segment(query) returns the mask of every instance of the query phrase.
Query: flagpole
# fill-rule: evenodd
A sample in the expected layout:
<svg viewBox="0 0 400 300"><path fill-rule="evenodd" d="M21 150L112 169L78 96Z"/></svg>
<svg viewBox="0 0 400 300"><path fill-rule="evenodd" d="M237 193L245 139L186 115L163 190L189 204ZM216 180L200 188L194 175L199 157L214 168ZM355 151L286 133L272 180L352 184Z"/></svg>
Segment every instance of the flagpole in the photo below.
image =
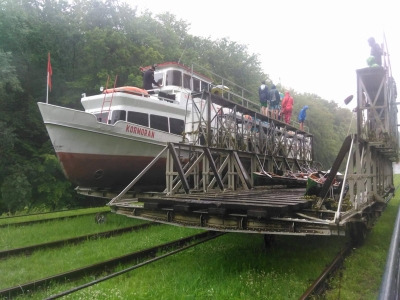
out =
<svg viewBox="0 0 400 300"><path fill-rule="evenodd" d="M49 72L47 72L47 89L46 100L46 104L48 104L48 100L49 86Z"/></svg>
<svg viewBox="0 0 400 300"><path fill-rule="evenodd" d="M50 85L50 92L51 90L52 85L51 81L52 71L50 57L50 52L48 52L48 56L47 73L47 89L46 98L46 102L48 105L48 101L49 87Z"/></svg>

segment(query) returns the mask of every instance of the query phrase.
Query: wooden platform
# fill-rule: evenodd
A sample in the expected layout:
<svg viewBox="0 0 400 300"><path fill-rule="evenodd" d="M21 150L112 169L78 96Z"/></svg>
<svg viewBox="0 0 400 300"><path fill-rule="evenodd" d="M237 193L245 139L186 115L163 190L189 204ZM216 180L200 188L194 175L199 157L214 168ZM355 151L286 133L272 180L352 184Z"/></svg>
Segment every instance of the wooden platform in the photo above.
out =
<svg viewBox="0 0 400 300"><path fill-rule="evenodd" d="M304 189L299 190L286 190L283 194L278 191L267 190L261 191L247 191L236 193L202 194L180 195L174 195L174 197L165 197L139 198L138 201L144 203L144 209L170 209L175 212L192 212L201 210L211 215L215 214L219 215L242 214L248 217L263 218L268 218L272 217L283 216L289 213L311 206L311 202L303 199Z"/></svg>

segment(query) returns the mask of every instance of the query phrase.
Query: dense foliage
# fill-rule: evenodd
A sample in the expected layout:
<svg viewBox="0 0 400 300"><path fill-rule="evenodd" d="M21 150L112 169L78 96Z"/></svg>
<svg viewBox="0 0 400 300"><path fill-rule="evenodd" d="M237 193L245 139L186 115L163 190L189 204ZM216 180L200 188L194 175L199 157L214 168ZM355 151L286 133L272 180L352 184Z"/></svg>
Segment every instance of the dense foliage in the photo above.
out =
<svg viewBox="0 0 400 300"><path fill-rule="evenodd" d="M257 91L260 81L268 78L261 68L261 64L257 55L249 53L246 45L239 44L226 38L215 40L195 36L188 34L189 24L170 13L154 16L149 11L139 15L137 10L117 0L70 0L6 0L0 2L0 214L5 211L13 212L26 208L41 206L54 209L71 205L74 194L72 185L65 179L44 126L36 102L45 101L46 89L47 52L51 52L53 74L52 79L53 87L48 100L52 104L81 109L80 96L84 91L87 95L98 93L100 86L104 86L108 77L113 78L118 75L117 86L129 85L141 86L141 74L138 67L166 61L179 61L188 65L194 63L209 70L206 75L216 78L211 72L216 73L255 93L246 95L257 101ZM332 162L347 132L351 117L350 111L338 108L334 102L328 102L312 94L300 94L292 91L295 100L294 115L306 104L310 107L306 123L315 135L315 159L328 167Z"/></svg>

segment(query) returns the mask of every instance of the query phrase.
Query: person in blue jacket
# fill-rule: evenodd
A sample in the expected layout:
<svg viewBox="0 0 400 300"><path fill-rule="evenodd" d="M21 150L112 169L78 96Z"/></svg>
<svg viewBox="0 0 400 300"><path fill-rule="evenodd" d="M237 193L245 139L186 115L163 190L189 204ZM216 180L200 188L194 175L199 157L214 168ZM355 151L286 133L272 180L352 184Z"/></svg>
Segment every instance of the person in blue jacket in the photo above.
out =
<svg viewBox="0 0 400 300"><path fill-rule="evenodd" d="M261 114L266 116L267 114L268 97L269 93L268 87L266 86L266 82L264 79L261 83L261 85L259 88L259 98L261 109Z"/></svg>
<svg viewBox="0 0 400 300"><path fill-rule="evenodd" d="M306 106L303 107L300 112L298 116L298 118L300 125L300 130L303 131L304 131L304 122L306 119L306 111L308 108L307 104Z"/></svg>

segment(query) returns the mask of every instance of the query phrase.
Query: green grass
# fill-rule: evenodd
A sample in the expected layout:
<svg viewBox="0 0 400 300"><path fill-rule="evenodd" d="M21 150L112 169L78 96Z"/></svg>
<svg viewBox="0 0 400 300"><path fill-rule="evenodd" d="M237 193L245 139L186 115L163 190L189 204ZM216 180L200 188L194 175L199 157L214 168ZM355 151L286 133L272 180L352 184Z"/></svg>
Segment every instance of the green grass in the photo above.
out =
<svg viewBox="0 0 400 300"><path fill-rule="evenodd" d="M335 237L304 237L280 236L272 248L265 250L263 246L263 236L258 234L239 234L231 233L183 252L130 272L92 287L70 295L66 299L297 299L304 291L310 283L336 255L345 242L345 238ZM43 292L36 293L33 299L41 299L52 294L71 288L73 284L55 285ZM176 231L175 227L168 227L172 231ZM182 232L189 230L181 228Z"/></svg>
<svg viewBox="0 0 400 300"><path fill-rule="evenodd" d="M199 230L190 230L177 227L165 226L159 226L105 239L101 239L89 240L81 244L75 245L69 245L65 247L57 249L47 249L35 252L29 256L18 256L0 261L0 289L42 278L99 262L153 246L172 240L191 235L199 232Z"/></svg>
<svg viewBox="0 0 400 300"><path fill-rule="evenodd" d="M263 249L263 236L258 234L245 234L231 233L183 252L172 256L70 295L63 299L226 299L298 299L332 259L343 247L348 238L332 236L322 237L312 236L306 237L278 236L275 244L267 250ZM12 262L0 262L0 269L11 278L5 286L12 285L59 272L63 269L70 269L137 249L141 249L172 239L190 235L198 231L172 226L160 226L152 229L104 240L86 242L84 245L37 253L28 258L17 258ZM395 197L367 237L365 245L356 250L346 261L346 267L341 284L340 299L376 299L386 260L387 253L400 198ZM94 279L89 276L75 283L55 284L44 291L33 294L28 298L41 299ZM327 295L327 299L338 299L338 290L334 289ZM337 288L339 283L337 278L333 283ZM396 177L396 186L400 181L400 177ZM0 286L4 279L0 273ZM119 266L119 270L128 266ZM37 270L43 265L43 270Z"/></svg>
<svg viewBox="0 0 400 300"><path fill-rule="evenodd" d="M42 223L19 227L11 226L0 228L0 251L54 241L89 234L125 227L146 223L141 220L134 219L119 215L113 214L107 214L107 221L102 224L95 223L93 215L87 216L83 216L72 219L55 220Z"/></svg>
<svg viewBox="0 0 400 300"><path fill-rule="evenodd" d="M332 288L325 297L327 299L340 299L345 299L358 300L377 299L381 282L385 267L394 225L398 211L400 202L400 189L396 191L396 196L392 198L387 207L372 230L368 234L365 243L359 248L354 250L352 254L345 260L342 278L338 276L331 281ZM399 185L400 181L400 175L395 175L395 186Z"/></svg>
<svg viewBox="0 0 400 300"><path fill-rule="evenodd" d="M23 222L39 220L44 220L42 219L61 217L78 215L83 214L102 212L106 212L111 211L109 207L105 206L105 207L90 208L74 210L67 211L63 211L46 214L42 214L29 216L30 215L13 218L0 218L0 225L5 224L12 224L18 222Z"/></svg>

